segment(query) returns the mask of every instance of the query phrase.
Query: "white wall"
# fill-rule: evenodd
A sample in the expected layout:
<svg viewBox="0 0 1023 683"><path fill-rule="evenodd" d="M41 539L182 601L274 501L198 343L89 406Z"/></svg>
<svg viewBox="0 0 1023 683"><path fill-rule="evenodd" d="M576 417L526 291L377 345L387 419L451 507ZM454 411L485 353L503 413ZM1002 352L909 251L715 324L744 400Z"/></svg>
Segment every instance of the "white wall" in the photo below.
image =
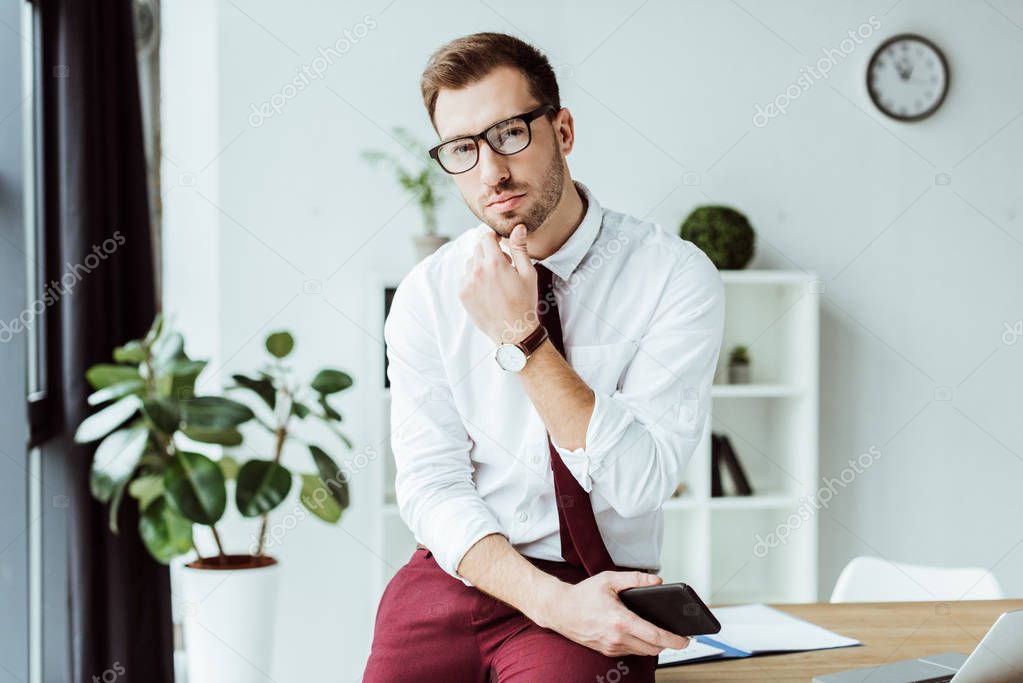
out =
<svg viewBox="0 0 1023 683"><path fill-rule="evenodd" d="M357 156L365 147L400 150L384 131L401 124L428 138L431 131L418 95L418 78L428 54L449 37L480 30L502 30L531 39L547 52L560 75L564 102L576 117L578 146L570 160L573 170L608 206L675 227L694 206L712 201L732 204L748 214L761 238L754 267L817 271L827 288L822 300L821 474L836 477L848 460L876 445L883 456L821 512L821 591L826 598L841 567L854 555L871 553L902 561L989 566L1010 594L1023 596L1023 388L1023 345L1003 343L1004 324L1023 319L1021 183L1023 140L1023 5L1002 0L963 2L624 2L416 3L408 1L286 3L195 0L164 4L165 142L175 167L165 163L168 308L178 312L195 342L193 350L214 357L213 368L251 368L260 361L265 332L282 326L296 331L301 365L335 364L351 370L361 384L344 401L348 431L360 447L371 446L367 405L370 359L381 350L367 294L373 271L408 267L419 217L386 172L368 169ZM290 532L279 555L289 567L282 595L275 680L309 680L328 672L356 679L368 649L372 609L367 592L372 563L368 481L353 481L355 506L338 530L310 521ZM944 49L952 68L952 90L938 115L920 124L896 124L875 111L864 90L864 69L874 45L903 30L923 33ZM873 15L881 26L765 127L752 125L755 106L772 100ZM258 128L250 124L251 105L269 100L347 30L362 38ZM474 221L453 195L442 215L443 232L456 235ZM182 172L195 173L194 187L175 183Z"/></svg>

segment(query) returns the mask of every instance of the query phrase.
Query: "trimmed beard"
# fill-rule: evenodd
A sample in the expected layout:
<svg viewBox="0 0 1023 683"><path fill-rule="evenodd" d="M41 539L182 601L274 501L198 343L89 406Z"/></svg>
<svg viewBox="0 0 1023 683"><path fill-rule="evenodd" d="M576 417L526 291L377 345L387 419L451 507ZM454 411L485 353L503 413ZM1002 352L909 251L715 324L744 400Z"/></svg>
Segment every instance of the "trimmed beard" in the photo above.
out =
<svg viewBox="0 0 1023 683"><path fill-rule="evenodd" d="M555 138L553 147L554 153L551 161L544 173L541 183L539 194L524 216L515 216L501 221L507 221L503 224L494 225L480 214L475 212L477 216L501 237L508 238L515 226L521 223L525 225L528 233L532 233L545 223L559 203L563 195L565 174L562 157ZM499 192L512 188L499 188Z"/></svg>

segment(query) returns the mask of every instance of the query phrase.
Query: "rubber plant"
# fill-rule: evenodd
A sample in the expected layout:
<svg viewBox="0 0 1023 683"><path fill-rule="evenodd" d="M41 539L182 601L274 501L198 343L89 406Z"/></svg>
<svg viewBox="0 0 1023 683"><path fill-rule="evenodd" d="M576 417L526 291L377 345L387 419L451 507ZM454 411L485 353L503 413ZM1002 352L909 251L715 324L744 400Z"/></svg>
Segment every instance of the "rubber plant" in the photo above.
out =
<svg viewBox="0 0 1023 683"><path fill-rule="evenodd" d="M113 362L90 366L85 377L95 391L88 398L89 405L102 407L79 424L74 441L84 444L98 442L90 473L90 491L97 500L109 505L109 526L118 534L117 514L125 493L137 500L140 512L138 533L153 558L162 563L195 550L194 525L209 526L219 554L197 561L212 564L229 557L217 527L228 506L228 479L236 479L234 501L244 517L260 518L259 542L254 555L263 556L267 515L284 501L296 477L301 480L301 502L317 516L335 524L349 504L348 482L343 472L323 449L308 443L313 472L295 475L280 463L292 419L320 418L350 448L352 443L336 428L342 417L329 403L327 397L351 387L353 379L345 373L331 369L321 370L307 387L296 382L284 361L295 345L288 332L272 333L265 342L273 362L256 376L234 375L236 386L254 392L269 408L273 417L269 423L243 402L217 395L197 395L196 382L207 363L187 356L183 337L158 316L144 338L127 342L113 351ZM273 457L250 459L239 466L237 458L226 454L214 461L211 451L235 450L245 442L241 426L253 420L273 433ZM317 407L312 409L305 401L307 393Z"/></svg>

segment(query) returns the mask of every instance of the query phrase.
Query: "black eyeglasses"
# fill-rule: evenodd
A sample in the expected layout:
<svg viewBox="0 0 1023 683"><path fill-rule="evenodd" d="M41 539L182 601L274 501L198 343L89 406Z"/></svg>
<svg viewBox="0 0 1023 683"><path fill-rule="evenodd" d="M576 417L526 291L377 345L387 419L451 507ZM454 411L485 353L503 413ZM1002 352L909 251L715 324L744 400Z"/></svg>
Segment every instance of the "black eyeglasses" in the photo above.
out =
<svg viewBox="0 0 1023 683"><path fill-rule="evenodd" d="M545 104L530 112L506 119L494 124L479 134L456 138L442 143L429 150L429 154L448 174L458 174L466 172L475 167L479 159L479 140L484 139L494 152L506 156L513 155L525 149L531 142L531 122L538 118L556 110L553 105Z"/></svg>

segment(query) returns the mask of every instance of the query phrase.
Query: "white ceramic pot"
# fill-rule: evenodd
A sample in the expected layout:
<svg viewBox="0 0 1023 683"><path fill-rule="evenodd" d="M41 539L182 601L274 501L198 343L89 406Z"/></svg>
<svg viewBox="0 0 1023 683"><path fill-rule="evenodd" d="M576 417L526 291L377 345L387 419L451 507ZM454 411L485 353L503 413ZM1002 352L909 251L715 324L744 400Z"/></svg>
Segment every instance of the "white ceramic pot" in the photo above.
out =
<svg viewBox="0 0 1023 683"><path fill-rule="evenodd" d="M728 366L729 384L750 384L750 364L732 364Z"/></svg>
<svg viewBox="0 0 1023 683"><path fill-rule="evenodd" d="M273 633L277 610L277 594L280 566L271 558L267 558L272 564L258 567L236 568L244 562L253 560L248 556L226 556L233 559L227 568L196 568L193 562L181 569L180 605L187 665L187 683L250 683L270 680L273 650Z"/></svg>
<svg viewBox="0 0 1023 683"><path fill-rule="evenodd" d="M450 237L437 235L417 235L414 240L416 260L421 261L449 241Z"/></svg>

